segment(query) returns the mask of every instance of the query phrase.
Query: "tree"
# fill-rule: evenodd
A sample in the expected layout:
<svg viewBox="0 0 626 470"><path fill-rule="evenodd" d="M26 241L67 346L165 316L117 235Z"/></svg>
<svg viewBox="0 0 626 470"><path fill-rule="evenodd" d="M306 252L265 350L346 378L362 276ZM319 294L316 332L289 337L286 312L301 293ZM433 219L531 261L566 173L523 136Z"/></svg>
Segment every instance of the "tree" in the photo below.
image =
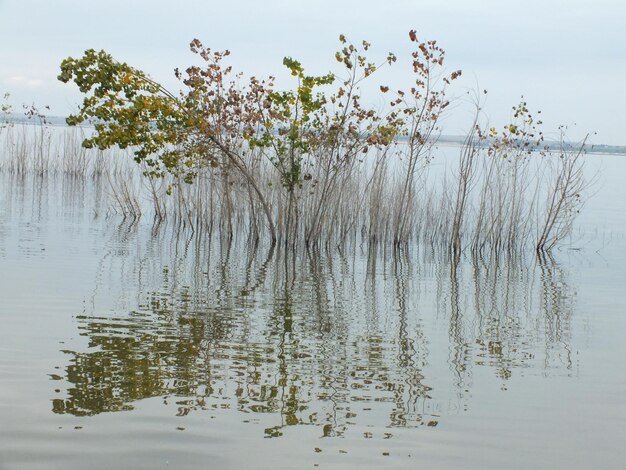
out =
<svg viewBox="0 0 626 470"><path fill-rule="evenodd" d="M142 71L120 62L104 51L87 50L79 60L69 57L62 62L59 80L66 83L73 81L85 96L80 111L67 119L69 126L91 121L96 132L84 141L84 147L104 149L114 146L132 149L136 161L146 164L146 176L159 177L171 174L181 181L192 183L199 168L205 167L238 172L246 181L265 215L272 242L277 241L276 210L285 212L278 214L285 240L295 241L302 228L307 243L317 240L325 223L328 195L337 190L338 175L370 149L389 147L398 135L408 135L413 162L429 139L447 102L442 91L431 78L433 69L443 64L443 52L434 41L420 42L414 31L410 31L410 39L417 47L410 62L417 79L410 92L398 90L388 109L380 111L364 106L361 101L361 85L383 66L396 63L396 56L391 53L377 64L368 59L369 43L364 40L358 47L340 35L340 49L334 56L341 70L321 75L308 75L300 62L288 57L282 62L297 82L292 90L276 90L274 77L260 79L253 76L246 79L225 63L230 51L212 51L195 38L190 44L191 51L202 59L202 66L191 66L184 71L174 70L185 89L179 93L169 91ZM255 169L260 161L269 162L278 174L287 202L284 209L273 208L268 197L267 183ZM307 184L320 187L306 224L300 223L295 194ZM442 79L447 85L461 74L459 70ZM306 167L316 167L319 177L315 182ZM387 93L390 87L380 86L380 93Z"/></svg>

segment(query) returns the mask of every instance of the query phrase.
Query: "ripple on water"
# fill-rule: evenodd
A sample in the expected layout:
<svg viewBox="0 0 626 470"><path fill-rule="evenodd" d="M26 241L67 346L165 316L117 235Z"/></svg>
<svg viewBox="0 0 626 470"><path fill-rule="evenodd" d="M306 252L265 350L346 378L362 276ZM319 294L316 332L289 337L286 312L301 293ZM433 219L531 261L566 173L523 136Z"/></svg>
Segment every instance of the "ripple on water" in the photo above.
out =
<svg viewBox="0 0 626 470"><path fill-rule="evenodd" d="M49 187L37 188L35 200L16 192L1 212L0 220L11 220L10 226L0 224L1 319L0 340L0 465L14 468L72 468L182 468L278 468L405 468L428 462L431 468L528 468L545 464L581 468L599 458L607 469L619 461L618 443L624 441L625 406L620 396L626 382L621 366L625 322L619 269L593 258L484 258L466 255L457 263L429 251L411 251L384 258L357 247L338 253L303 253L292 258L262 246L254 253L243 244L226 245L164 226L117 224L92 217L87 203L72 203L72 196Z"/></svg>

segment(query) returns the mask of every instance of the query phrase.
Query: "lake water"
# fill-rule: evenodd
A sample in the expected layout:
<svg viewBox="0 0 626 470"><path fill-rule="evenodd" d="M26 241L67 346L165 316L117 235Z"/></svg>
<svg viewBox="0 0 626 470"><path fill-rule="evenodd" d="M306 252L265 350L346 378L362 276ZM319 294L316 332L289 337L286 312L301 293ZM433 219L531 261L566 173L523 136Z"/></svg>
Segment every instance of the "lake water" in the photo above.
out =
<svg viewBox="0 0 626 470"><path fill-rule="evenodd" d="M253 250L240 240L230 244L165 224L154 228L148 219L131 225L105 213L102 188L87 180L0 177L0 469L139 468L283 469L422 468L435 469L626 468L626 208L626 156L589 156L591 171L602 170L569 244L554 252L552 258L482 259L467 255L457 264L425 247L401 253L374 252L364 247L289 255L260 246Z"/></svg>

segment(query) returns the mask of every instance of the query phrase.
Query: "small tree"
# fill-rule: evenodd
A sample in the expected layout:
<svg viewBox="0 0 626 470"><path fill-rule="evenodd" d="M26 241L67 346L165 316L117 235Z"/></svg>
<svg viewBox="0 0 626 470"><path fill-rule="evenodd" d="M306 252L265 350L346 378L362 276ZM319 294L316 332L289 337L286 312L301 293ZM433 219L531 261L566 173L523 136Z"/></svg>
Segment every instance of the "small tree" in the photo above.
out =
<svg viewBox="0 0 626 470"><path fill-rule="evenodd" d="M368 59L369 43L364 41L358 47L340 35L340 50L334 54L341 70L321 75L309 75L298 60L288 57L282 62L296 81L295 87L284 92L275 88L273 76L263 79L236 74L225 62L230 53L212 51L195 38L190 45L191 51L202 59L202 65L174 71L186 90L175 95L140 70L116 61L104 51L87 50L80 59L68 58L62 62L59 78L62 82L73 81L86 96L78 113L67 118L68 125L76 125L88 121L93 123L96 132L84 141L84 147L104 149L114 146L133 149L136 161L147 166L146 175L154 178L171 174L190 184L201 167L218 168L225 172L234 170L243 176L263 210L273 243L277 240L277 229L266 183L255 169L261 161L268 163L276 170L287 202L284 214L279 214L285 238L296 239L299 227L303 228L307 243L319 238L327 219L329 195L338 190L338 176L372 148L389 147L399 133L408 137L409 166L397 224L406 227L407 200L412 197L410 188L416 160L432 142L431 136L436 130L440 115L448 104L445 98L445 86L460 75L459 70L443 78L443 89L434 80L433 70L443 64L443 52L434 41L420 42L414 31L410 31L410 40L418 46L411 59L412 70L416 75L415 84L408 93L398 90L388 109L379 111L361 104L361 85L383 66L396 63L396 56L391 53L377 64ZM316 196L310 201L308 218L304 226L299 221L296 193L307 184L317 185ZM318 176L314 181L306 166L316 167ZM380 86L380 92L387 93L390 87Z"/></svg>
<svg viewBox="0 0 626 470"><path fill-rule="evenodd" d="M549 179L550 183L546 199L546 211L538 221L538 230L536 244L537 253L548 252L559 242L568 236L571 232L574 219L579 212L583 204L581 193L587 188L588 184L584 177L583 168L583 158L587 136L578 147L570 148L566 145L564 137L564 128L561 127L559 146L555 154L551 155L551 162Z"/></svg>

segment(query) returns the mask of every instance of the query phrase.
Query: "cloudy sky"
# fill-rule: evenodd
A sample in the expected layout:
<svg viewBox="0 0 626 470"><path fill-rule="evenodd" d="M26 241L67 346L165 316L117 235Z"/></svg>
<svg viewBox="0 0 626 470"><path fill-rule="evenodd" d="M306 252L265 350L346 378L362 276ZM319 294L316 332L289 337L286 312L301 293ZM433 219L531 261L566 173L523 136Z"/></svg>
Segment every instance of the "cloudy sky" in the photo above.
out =
<svg viewBox="0 0 626 470"><path fill-rule="evenodd" d="M65 115L74 108L81 99L75 87L57 82L58 67L63 57L80 55L87 48L105 49L116 57L146 71L155 79L174 87L173 67L186 67L194 60L188 51L188 43L195 36L214 49L231 49L234 67L252 75L274 74L287 81L280 61L287 55L300 59L311 72L325 73L331 68L340 32L354 40L367 39L382 58L391 50L401 56L410 52L407 31L416 29L421 39L435 39L445 48L448 70L463 69L463 76L454 93L462 100L468 90L489 90L485 111L492 124L505 124L511 108L523 94L531 109L543 111L546 131L555 131L559 123L570 126L569 137L579 140L586 132L596 132L593 143L626 144L626 92L623 85L626 75L626 2L622 0L313 0L235 0L215 2L211 0L108 0L0 0L0 93L9 92L15 108L25 102L51 106L53 115ZM461 134L467 126L469 111L461 105L446 122L446 134ZM381 76L388 83L405 83L409 75L399 66Z"/></svg>

